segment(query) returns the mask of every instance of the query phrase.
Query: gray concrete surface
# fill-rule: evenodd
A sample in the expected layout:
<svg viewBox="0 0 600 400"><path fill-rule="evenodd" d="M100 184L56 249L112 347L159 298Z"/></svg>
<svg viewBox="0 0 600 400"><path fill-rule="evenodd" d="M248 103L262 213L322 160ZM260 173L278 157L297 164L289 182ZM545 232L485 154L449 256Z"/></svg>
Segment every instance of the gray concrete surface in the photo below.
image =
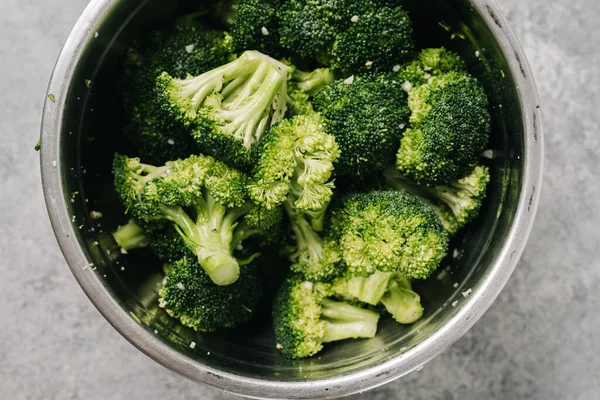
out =
<svg viewBox="0 0 600 400"><path fill-rule="evenodd" d="M547 149L545 183L538 220L527 249L515 273L496 303L465 337L421 371L356 399L600 399L600 186L598 182L600 166L600 68L600 4L594 0L499 0L528 53L539 87L545 118ZM104 321L82 292L68 270L53 237L42 198L36 154L31 150L36 141L45 88L55 59L68 31L85 5L86 0L0 0L0 90L3 100L0 109L0 327L0 399L85 399L89 400L124 399L223 399L232 397L190 382L161 367L136 350Z"/></svg>

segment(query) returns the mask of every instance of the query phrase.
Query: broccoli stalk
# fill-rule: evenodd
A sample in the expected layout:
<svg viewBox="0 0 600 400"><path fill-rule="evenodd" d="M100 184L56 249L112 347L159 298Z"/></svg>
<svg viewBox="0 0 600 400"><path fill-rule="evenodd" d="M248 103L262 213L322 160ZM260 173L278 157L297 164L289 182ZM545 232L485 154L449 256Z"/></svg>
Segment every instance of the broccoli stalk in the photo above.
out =
<svg viewBox="0 0 600 400"><path fill-rule="evenodd" d="M423 307L421 306L420 297L417 293L413 291L410 280L397 276L392 279L384 296L382 297L381 302L397 322L403 324L411 324L419 320L423 314Z"/></svg>
<svg viewBox="0 0 600 400"><path fill-rule="evenodd" d="M143 228L141 228L132 218L126 225L120 226L117 229L113 234L113 237L122 251L126 252L131 250L148 246L149 240Z"/></svg>
<svg viewBox="0 0 600 400"><path fill-rule="evenodd" d="M285 201L284 207L290 221L291 226L295 239L295 244L290 250L289 258L292 263L291 270L301 274L308 280L320 282L330 280L339 274L340 252L336 241L328 237L324 239L313 227L304 214L296 209L289 201Z"/></svg>
<svg viewBox="0 0 600 400"><path fill-rule="evenodd" d="M390 281L394 274L390 272L382 272L378 271L367 277L358 276L342 277L337 279L333 282L332 289L335 293L345 298L349 298L356 299L362 302L375 306L379 304L382 298L388 289Z"/></svg>
<svg viewBox="0 0 600 400"><path fill-rule="evenodd" d="M373 338L377 331L377 325L379 317L377 313L344 302L334 301L327 298L321 301L322 313L321 319L324 321L325 331L322 341L326 343L348 339L369 338Z"/></svg>
<svg viewBox="0 0 600 400"><path fill-rule="evenodd" d="M333 82L335 79L333 72L328 68L319 68L309 72L302 71L298 69L294 70L291 81L295 87L310 96L314 96L325 87Z"/></svg>
<svg viewBox="0 0 600 400"><path fill-rule="evenodd" d="M234 61L198 76L184 79L175 79L165 73L159 77L157 91L166 110L185 127L191 128L193 137L202 152L221 159L228 164L241 169L249 169L252 163L251 151L269 127L282 119L286 111L287 81L290 68L282 63L256 51L247 51Z"/></svg>

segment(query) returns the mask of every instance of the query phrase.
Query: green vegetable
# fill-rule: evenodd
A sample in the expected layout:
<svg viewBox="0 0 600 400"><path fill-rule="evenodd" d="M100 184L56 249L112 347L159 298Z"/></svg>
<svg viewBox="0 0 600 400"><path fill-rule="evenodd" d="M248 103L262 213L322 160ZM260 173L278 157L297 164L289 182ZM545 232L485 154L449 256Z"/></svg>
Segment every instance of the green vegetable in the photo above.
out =
<svg viewBox="0 0 600 400"><path fill-rule="evenodd" d="M166 310L169 315L180 320L183 325L199 331L208 332L223 328L232 328L250 320L254 315L262 294L262 285L255 266L247 266L243 269L237 282L225 287L214 284L203 269L194 258L185 257L172 265L168 270L163 288L160 290L159 305Z"/></svg>
<svg viewBox="0 0 600 400"><path fill-rule="evenodd" d="M121 249L125 251L129 251L133 249L148 247L149 240L143 228L138 225L135 220L131 219L126 225L121 226L113 233L113 237Z"/></svg>
<svg viewBox="0 0 600 400"><path fill-rule="evenodd" d="M277 12L282 0L239 0L237 6L237 17L230 30L232 41L232 47L234 51L240 53L247 50L255 50L274 57L279 57L283 55L283 51L280 47L279 42L279 22L277 18Z"/></svg>
<svg viewBox="0 0 600 400"><path fill-rule="evenodd" d="M282 119L286 110L288 67L284 64L256 51L247 51L234 61L201 75L184 79L177 79L164 72L159 78L155 89L162 109L168 111L169 121L176 121L184 127L190 130L195 141L201 151L218 158L229 165L246 171L252 166L252 151L264 133L269 127Z"/></svg>
<svg viewBox="0 0 600 400"><path fill-rule="evenodd" d="M401 191L389 191L349 194L332 211L330 234L338 238L343 260L347 266L348 273L354 276L369 276L376 272L397 272L408 278L415 279L426 279L435 271L448 250L448 236L433 208L418 198Z"/></svg>
<svg viewBox="0 0 600 400"><path fill-rule="evenodd" d="M376 71L391 72L397 64L411 60L415 53L411 22L407 13L400 7L391 8L387 7L381 7L368 12L355 18L356 22L352 23L346 30L338 35L331 52L332 67L346 75Z"/></svg>
<svg viewBox="0 0 600 400"><path fill-rule="evenodd" d="M136 170L130 169L128 164L122 162L124 156L116 155L115 160L115 188L123 203L134 217L147 222L162 221L173 223L189 248L197 257L200 264L217 285L228 285L234 283L239 277L239 267L251 261L256 255L251 256L245 260L237 260L232 252L251 236L263 234L273 228L281 214L276 211L257 211L255 206L247 198L245 186L245 175L208 156L194 156L186 160L175 161L164 167L146 167ZM159 174L153 173L144 175L148 171L154 172L163 171ZM194 210L191 214L187 209Z"/></svg>
<svg viewBox="0 0 600 400"><path fill-rule="evenodd" d="M433 206L449 234L453 234L470 222L478 215L485 197L487 186L490 180L489 168L478 165L466 176L444 185L429 187L420 186L401 175L397 169L392 167L385 171L385 175L388 186L400 190L405 190L423 198Z"/></svg>
<svg viewBox="0 0 600 400"><path fill-rule="evenodd" d="M326 120L326 131L335 137L341 151L341 156L336 168L337 174L358 178L369 176L382 171L393 162L395 152L400 143L402 133L407 125L410 112L407 101L407 95L402 89L401 83L391 74L378 74L376 75L355 77L349 80L338 80L328 86L316 95L313 102L316 109Z"/></svg>
<svg viewBox="0 0 600 400"><path fill-rule="evenodd" d="M200 26L184 26L168 31L155 31L149 34L148 38L142 37L129 49L125 59L123 77L123 99L125 107L129 114L131 122L125 131L144 159L150 163L162 164L170 160L184 158L195 152L196 148L187 129L180 124L167 118L154 92L157 80L161 73L167 73L174 77L184 79L189 74L197 75L222 65L231 60L230 45L230 38L221 32Z"/></svg>
<svg viewBox="0 0 600 400"><path fill-rule="evenodd" d="M426 185L444 184L468 174L473 168L488 141L490 129L490 117L486 94L477 80L465 74L453 72L431 78L429 82L410 91L408 102L412 113L410 119L412 127L405 132L397 156L396 165L403 175L419 184Z"/></svg>
<svg viewBox="0 0 600 400"><path fill-rule="evenodd" d="M427 83L431 77L442 75L451 72L467 73L465 62L456 54L447 50L443 47L438 48L428 48L421 51L417 60L412 61L402 66L398 73L398 79L402 82L409 82L412 87L417 87Z"/></svg>
<svg viewBox="0 0 600 400"><path fill-rule="evenodd" d="M372 338L376 334L379 315L375 312L329 298L329 284L307 282L297 275L288 278L283 284L274 300L273 307L273 317L277 347L285 356L294 359L312 356L322 350L323 344L347 339Z"/></svg>

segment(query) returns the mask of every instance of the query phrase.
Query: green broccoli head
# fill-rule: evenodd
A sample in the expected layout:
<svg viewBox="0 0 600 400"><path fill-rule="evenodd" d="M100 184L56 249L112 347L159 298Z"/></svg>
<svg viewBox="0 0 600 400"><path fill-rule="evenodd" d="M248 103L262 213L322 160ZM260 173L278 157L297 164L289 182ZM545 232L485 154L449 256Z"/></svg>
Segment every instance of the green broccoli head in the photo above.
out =
<svg viewBox="0 0 600 400"><path fill-rule="evenodd" d="M142 163L139 158L132 158L119 154L115 154L113 161L113 168L114 184L115 190L119 196L122 203L128 210L136 207L147 183L166 174L168 167L157 167L147 164Z"/></svg>
<svg viewBox="0 0 600 400"><path fill-rule="evenodd" d="M477 80L467 75L456 73L449 73L431 78L430 82L411 90L409 94L409 105L412 112L410 120L413 127L405 132L397 156L396 165L402 174L420 184L427 185L444 184L468 174L487 144L491 124L487 98L483 89Z"/></svg>
<svg viewBox="0 0 600 400"><path fill-rule="evenodd" d="M431 77L445 74L450 72L467 73L466 64L459 55L447 50L443 47L439 48L428 48L421 51L417 59L400 67L398 74L398 79L402 82L409 82L411 87L417 87L427 83Z"/></svg>
<svg viewBox="0 0 600 400"><path fill-rule="evenodd" d="M280 206L289 196L293 197L294 208L310 212L318 212L326 207L329 203L333 194L334 182L332 178L335 163L341 154L334 137L326 133L322 119L316 114L302 116L297 116L290 120L284 120L269 131L262 140L259 151L259 159L248 187L250 196L254 201L268 209Z"/></svg>
<svg viewBox="0 0 600 400"><path fill-rule="evenodd" d="M164 285L159 294L159 305L167 311L171 316L180 320L181 324L197 331L209 332L224 328L232 328L248 321L253 317L262 294L262 285L256 267L248 266L243 269L237 282L225 287L214 284L195 258L186 257L174 263L167 273Z"/></svg>
<svg viewBox="0 0 600 400"><path fill-rule="evenodd" d="M277 18L277 12L283 0L239 0L237 6L237 16L230 30L232 41L232 46L235 52L240 53L247 50L256 50L268 55L279 58L283 55L283 51L280 47L279 42L279 21Z"/></svg>
<svg viewBox="0 0 600 400"><path fill-rule="evenodd" d="M347 75L374 71L391 72L398 63L403 63L413 58L415 51L411 21L407 13L400 7L391 8L383 7L355 17L356 22L351 24L348 29L338 35L333 46L331 55L333 68Z"/></svg>
<svg viewBox="0 0 600 400"><path fill-rule="evenodd" d="M286 279L275 297L273 305L273 317L277 347L285 356L294 359L309 357L321 351L324 343L354 338L371 338L375 336L379 317L377 313L343 302L334 301L328 298L330 290L329 284L315 283L306 281L296 274Z"/></svg>
<svg viewBox="0 0 600 400"><path fill-rule="evenodd" d="M280 26L280 45L290 52L306 59L314 59L326 65L329 58L329 51L338 31L338 26L340 22L339 7L335 1L329 0L286 0L279 10L278 15Z"/></svg>
<svg viewBox="0 0 600 400"><path fill-rule="evenodd" d="M325 88L314 97L314 106L326 120L326 131L335 137L341 151L341 156L336 168L337 174L358 178L365 177L384 170L394 160L394 153L399 146L402 133L407 125L410 114L407 102L407 94L402 89L401 83L391 74L375 74L377 75L358 76L336 81Z"/></svg>
<svg viewBox="0 0 600 400"><path fill-rule="evenodd" d="M347 266L348 273L354 276L368 276L378 271L385 272L396 272L412 279L426 279L434 272L447 252L448 244L448 236L433 208L420 199L405 192L388 190L365 193L350 194L333 210L331 219L332 235L338 237L343 260Z"/></svg>
<svg viewBox="0 0 600 400"><path fill-rule="evenodd" d="M242 170L248 170L252 164L252 155L253 149L268 128L283 118L286 110L288 66L256 51L247 51L235 61L198 76L184 79L176 79L165 73L158 78L156 90L158 102L167 113L170 121L174 121L192 132L192 136L200 150Z"/></svg>

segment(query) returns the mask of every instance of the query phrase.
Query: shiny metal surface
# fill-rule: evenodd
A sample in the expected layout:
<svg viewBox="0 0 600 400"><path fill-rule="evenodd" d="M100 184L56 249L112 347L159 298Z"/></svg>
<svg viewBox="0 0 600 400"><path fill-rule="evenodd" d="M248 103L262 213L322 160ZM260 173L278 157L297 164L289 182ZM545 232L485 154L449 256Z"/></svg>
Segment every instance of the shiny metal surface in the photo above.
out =
<svg viewBox="0 0 600 400"><path fill-rule="evenodd" d="M197 334L178 326L156 310L154 291L157 267L142 257L122 257L114 252L106 233L122 222L121 210L111 190L110 159L114 150L127 151L127 145L120 140L121 112L116 97L118 69L127 42L141 29L165 24L177 13L186 9L188 1L164 2L159 1L93 0L73 29L58 60L49 88L43 116L41 167L46 201L55 234L71 270L90 299L111 324L137 347L158 362L194 380L235 393L258 398L331 398L367 390L395 379L419 367L448 347L470 328L492 303L515 268L533 224L541 185L543 150L541 119L534 81L522 49L494 2L487 0L458 1L424 0L409 7L414 20L418 44L423 47L443 44L461 53L487 88L493 108L494 132L491 145L497 157L490 161L493 177L484 212L477 225L453 242L459 257L446 260L447 271L419 285L426 310L424 319L411 327L401 327L391 321L383 321L377 338L367 341L356 341L329 346L318 358L292 362L278 356L269 329L251 325L241 333L226 335ZM89 217L92 210L102 211L104 217L98 221Z"/></svg>

